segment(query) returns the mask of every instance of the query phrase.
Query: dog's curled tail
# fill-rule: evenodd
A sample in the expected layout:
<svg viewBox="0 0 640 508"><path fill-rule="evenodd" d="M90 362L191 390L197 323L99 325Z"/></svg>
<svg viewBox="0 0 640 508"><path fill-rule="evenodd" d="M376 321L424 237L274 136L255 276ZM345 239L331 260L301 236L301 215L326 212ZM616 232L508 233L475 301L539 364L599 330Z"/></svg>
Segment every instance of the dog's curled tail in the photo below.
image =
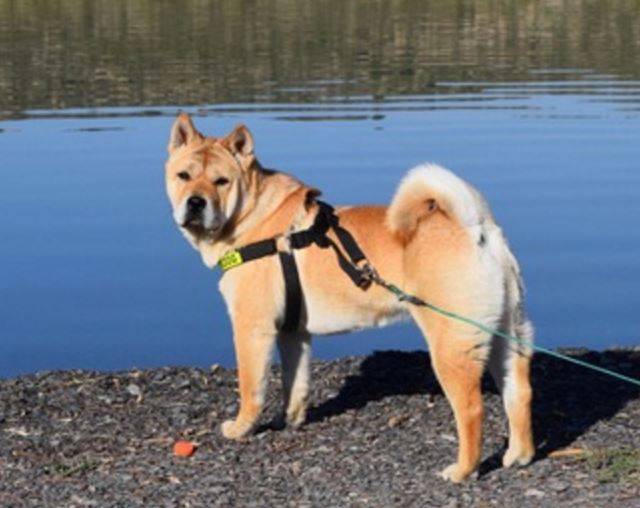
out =
<svg viewBox="0 0 640 508"><path fill-rule="evenodd" d="M504 287L506 331L515 334L527 343L533 342L534 330L524 311L524 289L519 265L501 229L496 223L487 203L476 189L450 171L435 164L424 164L410 170L401 182L387 212L386 222L391 231L407 242L411 240L421 223L438 209L468 231L478 249L478 260L484 268L483 273L488 274L493 280L502 279ZM530 348L523 346L518 349L530 353Z"/></svg>
<svg viewBox="0 0 640 508"><path fill-rule="evenodd" d="M387 224L391 231L406 241L410 240L422 220L438 209L464 226L471 226L480 224L486 220L492 221L491 213L480 194L470 185L450 171L440 166L426 163L411 169L401 182L387 212Z"/></svg>

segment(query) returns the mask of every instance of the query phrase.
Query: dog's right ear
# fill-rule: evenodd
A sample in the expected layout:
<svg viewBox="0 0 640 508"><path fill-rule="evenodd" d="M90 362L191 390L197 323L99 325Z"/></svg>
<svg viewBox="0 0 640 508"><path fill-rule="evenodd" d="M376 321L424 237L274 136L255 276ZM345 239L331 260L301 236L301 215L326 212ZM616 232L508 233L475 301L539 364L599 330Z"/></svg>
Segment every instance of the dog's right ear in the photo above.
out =
<svg viewBox="0 0 640 508"><path fill-rule="evenodd" d="M180 113L174 122L171 131L168 147L168 152L171 153L178 148L190 142L196 138L202 138L202 136L195 127L189 115L185 113Z"/></svg>

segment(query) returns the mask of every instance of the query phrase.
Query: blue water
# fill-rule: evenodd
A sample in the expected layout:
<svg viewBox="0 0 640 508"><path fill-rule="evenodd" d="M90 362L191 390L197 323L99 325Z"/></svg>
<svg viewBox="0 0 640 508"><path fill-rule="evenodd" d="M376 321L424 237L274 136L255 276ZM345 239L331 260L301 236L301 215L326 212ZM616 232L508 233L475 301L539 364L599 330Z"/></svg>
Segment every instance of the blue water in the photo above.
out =
<svg viewBox="0 0 640 508"><path fill-rule="evenodd" d="M264 165L288 171L324 191L324 198L334 204L388 202L400 178L410 167L423 161L434 161L453 169L484 192L521 262L528 290L528 308L537 329L538 343L548 347L576 345L595 348L639 344L640 333L640 82L586 80L542 85L538 83L455 84L460 93L388 98L380 103L366 97L309 104L220 105L189 109L202 132L221 135L242 121L255 135L258 156ZM31 111L26 119L0 122L0 152L2 187L0 207L0 378L43 369L79 368L120 369L175 364L207 366L215 362L233 366L233 346L226 311L217 290L218 273L208 271L174 226L164 189L163 168L170 125L178 108ZM388 348L408 349L425 348L424 341L410 322L391 327L314 341L314 355L324 359Z"/></svg>

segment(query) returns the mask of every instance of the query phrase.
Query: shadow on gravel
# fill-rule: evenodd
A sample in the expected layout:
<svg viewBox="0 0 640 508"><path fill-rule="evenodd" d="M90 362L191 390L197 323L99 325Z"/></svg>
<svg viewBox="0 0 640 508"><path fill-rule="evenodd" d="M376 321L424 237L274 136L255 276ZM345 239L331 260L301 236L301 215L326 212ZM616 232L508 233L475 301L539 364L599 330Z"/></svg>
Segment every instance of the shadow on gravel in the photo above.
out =
<svg viewBox="0 0 640 508"><path fill-rule="evenodd" d="M600 421L610 419L622 410L628 402L640 396L640 389L620 380L565 362L537 354L533 364L533 414L534 432L537 449L535 461L545 457L551 452L569 445ZM573 349L561 351L578 359L636 378L640 378L640 350L626 350L599 352Z"/></svg>
<svg viewBox="0 0 640 508"><path fill-rule="evenodd" d="M540 460L551 452L568 446L598 422L613 417L631 400L640 396L640 390L629 384L560 360L537 354L532 364L533 404L533 421L535 441L537 449L535 460ZM429 355L425 352L409 352L387 351L377 352L363 360L358 374L347 377L339 393L334 397L311 409L308 418L309 423L320 421L353 409L362 408L369 402L397 395L442 394L430 364ZM596 352L578 349L561 351L578 359L613 370L632 377L640 378L640 350L627 350ZM502 451L487 458L480 466L480 474L484 475L500 467ZM483 392L497 393L494 383L487 378L483 384Z"/></svg>
<svg viewBox="0 0 640 508"><path fill-rule="evenodd" d="M430 364L429 355L425 352L376 351L362 361L358 375L351 375L347 377L340 391L336 396L309 410L307 422L311 423L324 420L333 416L339 415L349 410L364 407L367 403L398 395L433 394L442 393Z"/></svg>

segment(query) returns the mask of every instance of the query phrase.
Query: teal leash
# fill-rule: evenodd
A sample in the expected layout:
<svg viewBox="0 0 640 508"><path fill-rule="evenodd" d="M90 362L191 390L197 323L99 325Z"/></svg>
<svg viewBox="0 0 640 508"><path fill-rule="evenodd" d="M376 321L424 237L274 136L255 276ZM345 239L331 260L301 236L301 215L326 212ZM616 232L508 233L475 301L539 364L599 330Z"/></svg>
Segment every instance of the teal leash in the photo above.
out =
<svg viewBox="0 0 640 508"><path fill-rule="evenodd" d="M640 379L633 378L605 368L594 365L589 363L535 344L531 342L515 336L488 327L479 322L467 317L441 308L405 292L393 284L389 283L383 279L371 268L367 267L368 274L372 281L394 294L401 301L410 303L414 305L425 307L437 313L454 320L465 323L493 336L494 335L541 353L563 360L617 379L630 384L640 387Z"/></svg>

